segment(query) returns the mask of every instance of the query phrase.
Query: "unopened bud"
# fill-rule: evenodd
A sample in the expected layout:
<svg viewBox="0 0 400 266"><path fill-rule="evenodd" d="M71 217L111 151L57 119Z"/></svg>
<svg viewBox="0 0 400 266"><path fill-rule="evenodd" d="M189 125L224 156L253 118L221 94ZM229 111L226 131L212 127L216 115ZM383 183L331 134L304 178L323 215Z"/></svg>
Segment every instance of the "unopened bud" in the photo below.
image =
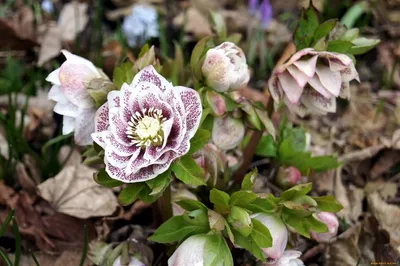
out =
<svg viewBox="0 0 400 266"><path fill-rule="evenodd" d="M328 229L328 232L324 233L317 233L313 231L310 232L311 237L318 242L328 242L334 237L337 235L339 225L339 221L336 215L332 213L326 212L321 212L316 215L319 220L327 225Z"/></svg>
<svg viewBox="0 0 400 266"><path fill-rule="evenodd" d="M292 167L281 167L279 168L276 180L277 184L286 189L296 185L300 183L302 176L300 171L296 168L291 166Z"/></svg>
<svg viewBox="0 0 400 266"><path fill-rule="evenodd" d="M183 265L204 265L204 261L203 257L205 244L207 239L207 235L194 235L185 240L171 256L168 261L168 266Z"/></svg>
<svg viewBox="0 0 400 266"><path fill-rule="evenodd" d="M211 108L213 115L217 116L221 116L224 115L227 109L225 100L223 96L218 93L212 91L208 91L207 90L206 95L207 102Z"/></svg>

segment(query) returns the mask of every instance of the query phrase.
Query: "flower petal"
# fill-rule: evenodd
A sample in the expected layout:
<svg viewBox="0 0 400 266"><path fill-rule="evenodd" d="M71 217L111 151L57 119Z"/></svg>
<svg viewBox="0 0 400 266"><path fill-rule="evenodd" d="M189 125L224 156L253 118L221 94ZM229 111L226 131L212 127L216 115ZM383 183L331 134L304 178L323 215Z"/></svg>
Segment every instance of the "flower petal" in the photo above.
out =
<svg viewBox="0 0 400 266"><path fill-rule="evenodd" d="M132 146L132 142L130 138L129 140L126 130L127 131L128 124L124 121L121 119L120 115L119 108L111 108L109 111L109 117L110 127L109 127L116 140L120 143L126 146Z"/></svg>
<svg viewBox="0 0 400 266"><path fill-rule="evenodd" d="M332 96L329 100L317 92L312 90L308 90L302 97L302 103L305 105L310 108L314 108L317 110L315 111L324 112L332 112L332 113L336 112L336 98Z"/></svg>
<svg viewBox="0 0 400 266"><path fill-rule="evenodd" d="M199 94L194 90L186 87L178 86L174 88L174 93L179 95L183 103L185 111L186 117L186 128L189 138L193 137L199 127L202 114L202 106Z"/></svg>
<svg viewBox="0 0 400 266"><path fill-rule="evenodd" d="M163 144L160 146L147 146L145 151L144 158L148 160L153 161L157 160L162 154L171 149L170 147L166 149L165 148L169 139L168 137L169 137L172 127L173 123L173 119L169 119L162 124L163 131L164 133L164 137Z"/></svg>
<svg viewBox="0 0 400 266"><path fill-rule="evenodd" d="M58 85L53 85L50 90L48 94L48 99L51 100L58 102L64 103L68 103L69 102L67 98L65 96L60 86Z"/></svg>
<svg viewBox="0 0 400 266"><path fill-rule="evenodd" d="M78 114L76 118L75 133L74 135L76 144L83 146L92 144L93 141L90 134L94 133L94 119L96 110L94 109L90 109L80 108L78 112Z"/></svg>
<svg viewBox="0 0 400 266"><path fill-rule="evenodd" d="M332 95L322 84L320 80L318 75L314 75L314 77L309 80L308 83L311 87L321 94L326 98L331 98L332 96Z"/></svg>
<svg viewBox="0 0 400 266"><path fill-rule="evenodd" d="M137 96L140 91L141 90L137 90L137 87L132 87L128 84L124 83L121 88L120 101L120 107L121 105L120 111L121 117L127 122L131 119L132 115L136 113L136 112L140 112L139 102Z"/></svg>
<svg viewBox="0 0 400 266"><path fill-rule="evenodd" d="M359 82L360 82L359 75L353 63L349 67L341 71L340 72L342 79L343 82L349 82L354 79L355 79Z"/></svg>
<svg viewBox="0 0 400 266"><path fill-rule="evenodd" d="M68 61L73 64L79 65L83 65L88 68L94 73L98 73L99 71L94 65L92 62L84 58L71 53L69 51L65 50L61 50L61 51Z"/></svg>
<svg viewBox="0 0 400 266"><path fill-rule="evenodd" d="M106 154L104 154L107 161L108 162L112 165L119 168L126 167L131 157L132 156L122 156L117 154L110 149L107 149L106 147L105 153Z"/></svg>
<svg viewBox="0 0 400 266"><path fill-rule="evenodd" d="M79 109L77 106L69 102L65 103L58 102L54 107L54 112L59 114L62 115L72 117L77 117Z"/></svg>
<svg viewBox="0 0 400 266"><path fill-rule="evenodd" d="M233 118L228 116L222 118L218 117L214 118L214 125L212 131L212 142L220 148L226 150L232 149L236 147L243 139L245 132L245 128L242 121L238 119Z"/></svg>
<svg viewBox="0 0 400 266"><path fill-rule="evenodd" d="M340 93L340 89L342 80L340 73L341 72L335 72L331 71L329 67L321 65L316 70L316 72L323 86L331 93L337 97Z"/></svg>
<svg viewBox="0 0 400 266"><path fill-rule="evenodd" d="M288 66L287 70L296 81L297 83L300 87L304 87L307 83L310 78L296 67L297 66L292 65L290 66Z"/></svg>
<svg viewBox="0 0 400 266"><path fill-rule="evenodd" d="M109 127L109 106L108 101L101 106L99 108L96 112L95 117L95 132L101 132L107 130Z"/></svg>
<svg viewBox="0 0 400 266"><path fill-rule="evenodd" d="M106 146L110 146L115 153L122 156L127 156L131 155L135 153L138 147L136 145L132 145L128 146L122 144L117 141L114 136L110 131L105 131L105 134L103 135L103 139L106 144Z"/></svg>
<svg viewBox="0 0 400 266"><path fill-rule="evenodd" d="M157 73L157 72L152 65L149 65L136 74L131 84L132 87L136 87L138 83L143 82L149 82L155 85L162 91L171 90L173 86L172 85L171 83L167 81L164 77Z"/></svg>
<svg viewBox="0 0 400 266"><path fill-rule="evenodd" d="M106 148L106 144L104 138L105 135L110 133L106 132L108 131L105 131L101 132L96 132L91 134L91 136L94 142L96 143L105 150Z"/></svg>
<svg viewBox="0 0 400 266"><path fill-rule="evenodd" d="M341 91L339 97L344 98L342 99L347 99L349 100L351 96L350 90L350 86L349 82L342 82Z"/></svg>
<svg viewBox="0 0 400 266"><path fill-rule="evenodd" d="M300 60L293 62L294 67L295 66L302 72L307 76L310 78L315 74L318 55L316 55L307 60Z"/></svg>
<svg viewBox="0 0 400 266"><path fill-rule="evenodd" d="M269 80L268 81L268 86L270 93L272 97L275 102L279 102L283 92L279 85L280 85L279 82L278 78L276 74L273 74Z"/></svg>
<svg viewBox="0 0 400 266"><path fill-rule="evenodd" d="M121 92L123 91L110 91L107 96L107 101L110 109L111 108L120 107L120 100Z"/></svg>
<svg viewBox="0 0 400 266"><path fill-rule="evenodd" d="M299 86L294 78L286 71L278 75L278 78L283 89L290 102L294 103L298 102L303 92L303 88Z"/></svg>
<svg viewBox="0 0 400 266"><path fill-rule="evenodd" d="M76 118L72 117L65 116L64 115L63 120L62 134L65 135L66 135L74 131L75 127Z"/></svg>
<svg viewBox="0 0 400 266"><path fill-rule="evenodd" d="M53 71L47 76L45 80L52 83L52 84L57 85L61 85L59 78L59 76L60 68L57 69Z"/></svg>

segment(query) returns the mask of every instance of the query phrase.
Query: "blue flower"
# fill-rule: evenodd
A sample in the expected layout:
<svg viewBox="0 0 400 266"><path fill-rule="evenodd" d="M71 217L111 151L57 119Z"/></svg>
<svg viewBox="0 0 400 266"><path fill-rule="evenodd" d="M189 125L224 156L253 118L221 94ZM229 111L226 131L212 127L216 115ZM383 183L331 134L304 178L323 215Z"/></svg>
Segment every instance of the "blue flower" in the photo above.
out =
<svg viewBox="0 0 400 266"><path fill-rule="evenodd" d="M265 29L268 25L272 17L272 7L269 1L270 0L264 0L261 4L261 19L262 27Z"/></svg>
<svg viewBox="0 0 400 266"><path fill-rule="evenodd" d="M128 43L131 47L141 46L145 44L148 39L159 36L159 29L157 20L158 16L156 9L154 7L147 5L138 5L133 6L132 10L132 14L126 17L125 18L123 23L122 28L124 34L127 39Z"/></svg>
<svg viewBox="0 0 400 266"><path fill-rule="evenodd" d="M50 0L45 0L41 3L41 7L45 12L49 13L53 13L54 9L54 6L52 1Z"/></svg>

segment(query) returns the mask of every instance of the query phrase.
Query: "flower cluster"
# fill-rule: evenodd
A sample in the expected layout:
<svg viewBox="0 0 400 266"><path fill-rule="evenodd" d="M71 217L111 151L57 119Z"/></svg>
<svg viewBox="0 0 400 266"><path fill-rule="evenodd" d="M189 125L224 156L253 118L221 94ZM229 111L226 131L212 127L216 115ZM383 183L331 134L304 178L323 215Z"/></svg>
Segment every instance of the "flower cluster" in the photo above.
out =
<svg viewBox="0 0 400 266"><path fill-rule="evenodd" d="M325 114L329 112L336 112L336 97L350 98L349 82L354 79L359 80L358 74L354 66L353 60L346 55L332 52L321 51L317 51L311 48L307 48L297 52L290 58L288 62L276 68L268 82L270 92L275 102L279 103L283 99L288 108L292 111L302 116L309 112L319 114Z"/></svg>

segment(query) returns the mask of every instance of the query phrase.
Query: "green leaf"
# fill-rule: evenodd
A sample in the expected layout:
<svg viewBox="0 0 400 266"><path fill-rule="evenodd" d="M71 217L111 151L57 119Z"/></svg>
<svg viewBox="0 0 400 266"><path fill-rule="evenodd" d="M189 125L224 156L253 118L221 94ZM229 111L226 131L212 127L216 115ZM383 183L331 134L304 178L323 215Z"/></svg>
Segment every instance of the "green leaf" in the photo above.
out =
<svg viewBox="0 0 400 266"><path fill-rule="evenodd" d="M92 99L94 100L96 108L98 108L104 104L107 100L107 96L110 91L117 90L118 88L116 85L109 80L104 78L97 78L90 81L87 90Z"/></svg>
<svg viewBox="0 0 400 266"><path fill-rule="evenodd" d="M365 38L361 37L363 38L358 38L352 41L353 46L351 48L348 52L351 54L356 55L364 54L372 49L378 44L380 43L380 40L378 39L369 39Z"/></svg>
<svg viewBox="0 0 400 266"><path fill-rule="evenodd" d="M7 230L12 219L15 211L13 210L15 209L11 209L11 210L8 214L6 218L0 228L0 237L4 235L4 234Z"/></svg>
<svg viewBox="0 0 400 266"><path fill-rule="evenodd" d="M367 1L360 1L352 6L350 9L348 9L344 16L341 18L340 23L344 25L348 28L352 28L358 18L367 10L368 6L368 5Z"/></svg>
<svg viewBox="0 0 400 266"><path fill-rule="evenodd" d="M314 213L313 215L306 217L306 220L308 224L309 229L315 232L320 233L324 233L328 232L328 229L327 225L316 218L316 214Z"/></svg>
<svg viewBox="0 0 400 266"><path fill-rule="evenodd" d="M329 155L331 156L321 156L311 157L309 161L309 164L312 169L316 172L321 172L336 168L341 165L341 164L342 163L337 161L337 157L335 156Z"/></svg>
<svg viewBox="0 0 400 266"><path fill-rule="evenodd" d="M231 252L225 240L220 233L215 234L207 235L207 239L204 246L204 251L203 255L204 265L217 266L233 266L233 260Z"/></svg>
<svg viewBox="0 0 400 266"><path fill-rule="evenodd" d="M254 213L269 213L275 211L277 207L275 203L269 199L267 198L257 198L257 199L247 206L246 208Z"/></svg>
<svg viewBox="0 0 400 266"><path fill-rule="evenodd" d="M184 209L188 211L193 211L198 209L207 210L209 209L204 205L204 204L197 200L185 199L174 202L176 203Z"/></svg>
<svg viewBox="0 0 400 266"><path fill-rule="evenodd" d="M198 225L202 225L209 224L208 213L202 209L198 209L198 210L191 211L190 213L187 213L181 216L185 217L184 218L188 223Z"/></svg>
<svg viewBox="0 0 400 266"><path fill-rule="evenodd" d="M205 179L205 174L203 169L198 165L194 159L192 159L191 155L187 155L182 157L171 165L171 169L175 174L177 178L186 184L195 186L204 185L206 184Z"/></svg>
<svg viewBox="0 0 400 266"><path fill-rule="evenodd" d="M294 198L302 195L306 195L307 193L311 191L312 187L312 183L307 183L303 184L300 184L293 187L281 193L281 199L284 200L290 200Z"/></svg>
<svg viewBox="0 0 400 266"><path fill-rule="evenodd" d="M339 203L336 200L332 195L327 195L329 196L313 197L313 199L317 202L318 206L318 209L321 211L331 212L335 213L338 212L343 209L343 206Z"/></svg>
<svg viewBox="0 0 400 266"><path fill-rule="evenodd" d="M210 11L212 26L213 24L213 28L217 34L217 35L221 40L225 40L227 35L227 31L224 17L219 13L212 11Z"/></svg>
<svg viewBox="0 0 400 266"><path fill-rule="evenodd" d="M249 213L244 209L240 207L234 206L232 206L229 214L227 218L228 223L237 231L241 233L245 237L249 236L252 230L253 226Z"/></svg>
<svg viewBox="0 0 400 266"><path fill-rule="evenodd" d="M208 41L212 38L211 36L207 36L200 40L193 49L190 61L190 65L193 73L196 78L196 79L200 80L202 76L201 69L201 59L206 52L207 50L207 45Z"/></svg>
<svg viewBox="0 0 400 266"><path fill-rule="evenodd" d="M258 144L256 150L256 155L266 157L276 157L277 155L277 147L276 143L271 135L263 135Z"/></svg>
<svg viewBox="0 0 400 266"><path fill-rule="evenodd" d="M230 196L226 193L215 188L213 188L210 192L210 200L214 205L214 209L221 214L228 213L230 208L229 204L230 200Z"/></svg>
<svg viewBox="0 0 400 266"><path fill-rule="evenodd" d="M358 38L359 34L359 29L357 28L353 28L348 30L344 33L343 34L339 39L341 40L348 41L352 41L357 38Z"/></svg>
<svg viewBox="0 0 400 266"><path fill-rule="evenodd" d="M246 208L248 204L252 203L253 201L257 199L257 195L253 192L249 190L243 190L235 192L231 195L230 205L233 206L238 206Z"/></svg>
<svg viewBox="0 0 400 266"><path fill-rule="evenodd" d="M315 30L317 29L319 25L318 12L310 2L310 6L307 10L303 9L301 13L299 22L294 34L294 42L298 51L302 49L310 46L313 40Z"/></svg>
<svg viewBox="0 0 400 266"><path fill-rule="evenodd" d="M348 41L340 40L333 40L328 42L328 46L327 51L332 52L343 53L347 53L353 45L352 42Z"/></svg>
<svg viewBox="0 0 400 266"><path fill-rule="evenodd" d="M252 238L259 247L263 248L267 248L272 246L273 242L273 240L269 230L265 225L256 219L252 219L253 227L253 231L252 229L251 236Z"/></svg>
<svg viewBox="0 0 400 266"><path fill-rule="evenodd" d="M308 208L307 207L293 201L287 201L283 202L283 204L286 208L283 210L290 214L300 217L304 217L309 216L312 212L308 210Z"/></svg>
<svg viewBox="0 0 400 266"><path fill-rule="evenodd" d="M317 202L311 197L307 195L300 195L298 196L293 198L292 201L298 204L305 206L313 207L317 207Z"/></svg>
<svg viewBox="0 0 400 266"><path fill-rule="evenodd" d="M145 183L132 183L134 184L130 184L121 191L118 197L119 201L122 205L128 205L134 202L139 196L140 191L146 187Z"/></svg>
<svg viewBox="0 0 400 266"><path fill-rule="evenodd" d="M314 40L313 43L316 44L320 39L324 38L329 35L329 33L333 30L336 25L338 21L338 19L332 19L324 22L320 25L319 26L315 31L313 39Z"/></svg>
<svg viewBox="0 0 400 266"><path fill-rule="evenodd" d="M154 202L161 196L162 196L162 192L164 191L163 189L160 193L154 194L152 194L152 190L149 186L145 184L143 187L143 189L141 189L139 193L138 198L146 203L150 204Z"/></svg>
<svg viewBox="0 0 400 266"><path fill-rule="evenodd" d="M234 44L238 45L242 38L243 37L242 34L238 33L233 33L227 37L226 41L229 42L236 43Z"/></svg>
<svg viewBox="0 0 400 266"><path fill-rule="evenodd" d="M310 238L310 233L309 226L305 217L294 215L293 213L289 213L284 210L282 216L284 222L288 225L295 229L296 232L308 238Z"/></svg>
<svg viewBox="0 0 400 266"><path fill-rule="evenodd" d="M168 186L172 180L171 174L171 170L169 168L168 170L162 173L155 178L152 179L148 181L145 182L152 191L150 194L151 196L156 195L163 192Z"/></svg>
<svg viewBox="0 0 400 266"><path fill-rule="evenodd" d="M233 233L236 246L237 245L240 247L245 249L252 253L255 257L263 262L266 260L262 250L256 243L254 239L251 237L245 237L240 233L234 230L233 229Z"/></svg>
<svg viewBox="0 0 400 266"><path fill-rule="evenodd" d="M235 243L234 238L234 236L231 228L230 227L230 226L226 220L224 218L224 231L225 235L229 238L232 243Z"/></svg>
<svg viewBox="0 0 400 266"><path fill-rule="evenodd" d="M115 68L113 74L113 81L115 85L120 89L124 82L130 84L132 81L135 74L133 70L133 64L131 61L127 61L123 63Z"/></svg>
<svg viewBox="0 0 400 266"><path fill-rule="evenodd" d="M133 71L134 75L147 66L152 65L154 66L156 70L160 71L161 69L161 67L156 57L155 53L154 46L151 46L146 52L142 52L145 51L142 49L140 57L137 59L133 65ZM128 83L130 84L132 81L132 80Z"/></svg>
<svg viewBox="0 0 400 266"><path fill-rule="evenodd" d="M190 141L190 149L188 153L188 154L192 154L204 147L205 143L206 145L209 139L210 139L211 135L210 131L203 129L200 128L193 137Z"/></svg>
<svg viewBox="0 0 400 266"><path fill-rule="evenodd" d="M241 186L241 190L252 190L256 179L258 174L258 170L256 167L254 170L246 174L242 182Z"/></svg>
<svg viewBox="0 0 400 266"><path fill-rule="evenodd" d="M102 169L98 171L100 172L95 173L93 177L95 182L105 187L111 188L113 187L117 187L123 185L124 183L118 180L112 179L105 170L106 169Z"/></svg>
<svg viewBox="0 0 400 266"><path fill-rule="evenodd" d="M192 235L205 233L209 231L208 223L204 224L192 224L183 216L175 216L168 220L159 227L149 239L149 240L160 243L164 243L179 242L183 240Z"/></svg>

